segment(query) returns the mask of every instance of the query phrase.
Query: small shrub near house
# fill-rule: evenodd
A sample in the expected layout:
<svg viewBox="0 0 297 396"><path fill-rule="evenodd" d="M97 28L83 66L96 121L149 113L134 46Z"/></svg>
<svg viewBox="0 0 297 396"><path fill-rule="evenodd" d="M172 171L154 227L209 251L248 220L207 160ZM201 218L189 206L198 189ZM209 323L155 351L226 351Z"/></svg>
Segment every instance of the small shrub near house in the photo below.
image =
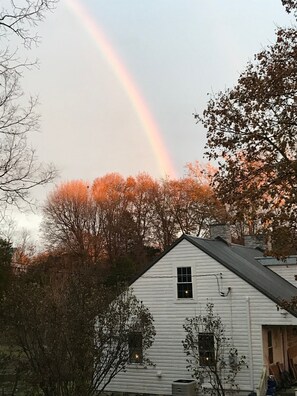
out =
<svg viewBox="0 0 297 396"><path fill-rule="evenodd" d="M239 355L238 349L234 346L229 338L225 335L225 328L220 316L214 313L214 304L207 303L205 313L191 318L186 318L184 326L186 336L183 342L184 350L187 356L187 369L191 372L193 377L197 382L198 388L204 392L214 396L224 396L239 389L236 379L237 374L241 371L243 367L247 367L245 355Z"/></svg>

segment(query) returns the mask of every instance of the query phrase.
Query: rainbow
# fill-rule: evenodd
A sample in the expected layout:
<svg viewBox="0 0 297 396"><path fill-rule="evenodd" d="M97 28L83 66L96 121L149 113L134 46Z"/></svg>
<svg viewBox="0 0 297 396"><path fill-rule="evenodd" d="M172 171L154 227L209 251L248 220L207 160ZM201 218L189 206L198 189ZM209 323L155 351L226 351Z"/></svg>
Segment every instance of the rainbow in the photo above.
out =
<svg viewBox="0 0 297 396"><path fill-rule="evenodd" d="M176 178L176 172L157 125L144 99L140 93L138 88L132 78L122 61L118 56L102 30L88 11L81 3L79 0L66 0L67 5L80 21L88 33L94 41L106 60L121 84L129 99L142 125L157 160L159 169L163 177L166 176Z"/></svg>

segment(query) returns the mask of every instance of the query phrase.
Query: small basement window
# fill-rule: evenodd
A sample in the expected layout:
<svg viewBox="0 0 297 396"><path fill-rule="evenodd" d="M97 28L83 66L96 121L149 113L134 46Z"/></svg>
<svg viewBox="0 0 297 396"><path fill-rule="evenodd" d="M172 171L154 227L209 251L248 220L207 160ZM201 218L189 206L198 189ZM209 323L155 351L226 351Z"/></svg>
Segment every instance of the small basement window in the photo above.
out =
<svg viewBox="0 0 297 396"><path fill-rule="evenodd" d="M199 361L200 366L213 366L215 363L215 356L214 341L214 337L213 333L199 333L198 336Z"/></svg>
<svg viewBox="0 0 297 396"><path fill-rule="evenodd" d="M128 340L129 354L129 362L132 363L142 363L143 361L143 357L142 338L142 333L140 332L134 332L129 334Z"/></svg>
<svg viewBox="0 0 297 396"><path fill-rule="evenodd" d="M192 280L191 267L178 267L177 270L177 295L179 299L184 298L193 298L192 284Z"/></svg>

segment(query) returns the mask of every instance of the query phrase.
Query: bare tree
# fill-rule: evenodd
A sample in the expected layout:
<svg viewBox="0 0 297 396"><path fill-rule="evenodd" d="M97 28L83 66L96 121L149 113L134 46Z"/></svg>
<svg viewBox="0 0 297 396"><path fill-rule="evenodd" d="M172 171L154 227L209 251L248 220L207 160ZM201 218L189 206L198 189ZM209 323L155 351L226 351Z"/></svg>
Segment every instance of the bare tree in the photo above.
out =
<svg viewBox="0 0 297 396"><path fill-rule="evenodd" d="M0 11L0 26L1 38L6 37L8 33L14 34L22 40L25 46L30 47L32 43L38 42L39 37L35 31L35 28L44 18L46 11L54 9L58 0L29 0L19 1L7 0L2 7Z"/></svg>
<svg viewBox="0 0 297 396"><path fill-rule="evenodd" d="M13 0L5 2L0 11L0 41L2 49L0 51L0 203L4 206L13 204L20 207L22 203L28 203L32 202L30 195L31 190L38 185L43 185L53 180L57 172L52 165L44 165L39 162L35 151L28 143L28 137L29 133L37 131L39 127L39 117L35 111L37 99L32 97L26 100L20 82L24 70L32 67L34 62L20 59L16 50L11 48L9 39L13 36L21 41L25 47L30 47L33 43L37 43L39 38L35 30L39 22L43 20L46 11L52 9L58 0L27 0L18 4Z"/></svg>

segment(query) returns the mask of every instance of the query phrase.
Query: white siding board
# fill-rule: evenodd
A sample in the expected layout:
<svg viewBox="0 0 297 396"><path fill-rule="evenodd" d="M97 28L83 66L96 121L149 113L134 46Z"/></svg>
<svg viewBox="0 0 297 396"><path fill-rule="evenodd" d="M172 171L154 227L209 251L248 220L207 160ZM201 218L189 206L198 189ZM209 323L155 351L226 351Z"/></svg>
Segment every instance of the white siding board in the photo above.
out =
<svg viewBox="0 0 297 396"><path fill-rule="evenodd" d="M297 319L290 315L284 318L276 308L276 304L261 293L256 289L187 241L183 240L164 256L140 278L135 281L132 287L135 294L150 310L154 318L156 330L156 339L148 354L149 358L155 363L155 367L128 367L126 373L121 373L108 385L108 390L125 392L158 394L171 395L171 385L174 380L181 379L190 379L191 375L186 371L186 358L183 351L182 342L185 336L183 325L186 317L190 317L204 312L207 301L213 302L215 311L219 313L226 328L227 335L232 337L234 344L238 349L239 353L247 356L249 367L242 370L238 376L238 381L242 390L251 391L258 385L263 366L262 325L297 325ZM193 266L193 300L177 301L176 296L176 270L177 266ZM250 321L252 357L252 362L249 361L248 312L248 298L250 306ZM221 291L226 292L230 286L232 292L226 297L220 297L216 276L221 276L220 283ZM251 383L251 370L253 366L254 387ZM163 376L159 379L156 372L161 370Z"/></svg>
<svg viewBox="0 0 297 396"><path fill-rule="evenodd" d="M276 273L285 279L296 287L297 287L297 282L295 278L295 277L297 274L297 265L290 264L286 265L276 265L266 266Z"/></svg>

